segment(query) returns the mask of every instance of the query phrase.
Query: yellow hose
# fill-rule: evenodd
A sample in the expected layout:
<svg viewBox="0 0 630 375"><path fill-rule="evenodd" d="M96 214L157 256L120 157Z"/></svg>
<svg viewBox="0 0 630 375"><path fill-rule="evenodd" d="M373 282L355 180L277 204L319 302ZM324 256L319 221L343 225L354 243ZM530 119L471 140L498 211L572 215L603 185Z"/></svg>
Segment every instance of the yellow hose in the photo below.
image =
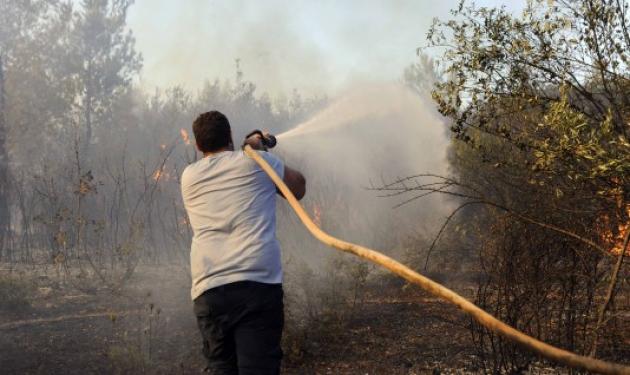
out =
<svg viewBox="0 0 630 375"><path fill-rule="evenodd" d="M371 249L335 238L324 232L314 223L289 189L272 168L261 156L247 144L243 151L252 159L267 173L281 192L305 226L316 238L325 244L343 251L357 255L385 268L412 283L416 284L430 293L453 304L477 320L481 325L526 348L535 352L544 357L574 368L579 368L594 372L606 374L623 374L630 375L630 367L583 356L552 346L521 332L499 320L455 292L433 281L391 258L381 253Z"/></svg>

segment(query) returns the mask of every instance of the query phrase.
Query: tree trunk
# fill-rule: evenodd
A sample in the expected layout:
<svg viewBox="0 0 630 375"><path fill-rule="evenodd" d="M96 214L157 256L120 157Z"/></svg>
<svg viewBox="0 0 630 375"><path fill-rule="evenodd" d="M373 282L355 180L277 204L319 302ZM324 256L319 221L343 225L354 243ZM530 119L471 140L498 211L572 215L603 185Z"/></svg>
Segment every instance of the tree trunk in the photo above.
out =
<svg viewBox="0 0 630 375"><path fill-rule="evenodd" d="M9 202L9 161L6 146L7 132L5 110L5 92L4 69L2 55L0 55L0 259L2 259L10 231L10 214L8 202Z"/></svg>
<svg viewBox="0 0 630 375"><path fill-rule="evenodd" d="M85 132L83 142L83 149L81 153L83 160L83 162L89 164L90 160L90 151L93 131L92 126L93 98L92 87L93 83L92 78L92 71L91 64L89 61L85 75L85 95L83 99L83 106L85 126Z"/></svg>
<svg viewBox="0 0 630 375"><path fill-rule="evenodd" d="M89 162L90 158L90 151L92 135L92 98L88 92L84 101L85 111L84 109L85 131L85 137L83 141L83 145L82 156L85 162Z"/></svg>

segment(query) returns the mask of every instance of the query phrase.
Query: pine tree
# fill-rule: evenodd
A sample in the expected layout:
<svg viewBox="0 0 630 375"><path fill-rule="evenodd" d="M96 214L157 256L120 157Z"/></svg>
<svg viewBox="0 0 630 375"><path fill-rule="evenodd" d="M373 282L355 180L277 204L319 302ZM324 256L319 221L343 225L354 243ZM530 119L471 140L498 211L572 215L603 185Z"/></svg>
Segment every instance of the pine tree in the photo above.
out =
<svg viewBox="0 0 630 375"><path fill-rule="evenodd" d="M105 0L83 0L79 11L75 12L71 41L70 63L74 65L80 116L79 122L86 133L81 134L84 155L89 157L90 144L96 141L94 134L96 129L111 120L115 99L126 92L131 86L131 81L141 68L141 57L135 50L135 39L126 25L127 11L134 1L130 0L113 1Z"/></svg>

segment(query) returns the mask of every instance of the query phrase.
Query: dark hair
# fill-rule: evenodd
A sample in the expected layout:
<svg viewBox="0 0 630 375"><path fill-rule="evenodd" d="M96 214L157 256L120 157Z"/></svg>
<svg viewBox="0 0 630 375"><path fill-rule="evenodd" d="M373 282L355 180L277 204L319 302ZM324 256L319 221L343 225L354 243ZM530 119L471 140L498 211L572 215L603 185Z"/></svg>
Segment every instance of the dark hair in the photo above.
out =
<svg viewBox="0 0 630 375"><path fill-rule="evenodd" d="M223 148L229 146L232 141L231 130L229 122L226 116L220 112L216 111L210 111L199 115L193 122L193 131L196 142L201 152L212 152Z"/></svg>

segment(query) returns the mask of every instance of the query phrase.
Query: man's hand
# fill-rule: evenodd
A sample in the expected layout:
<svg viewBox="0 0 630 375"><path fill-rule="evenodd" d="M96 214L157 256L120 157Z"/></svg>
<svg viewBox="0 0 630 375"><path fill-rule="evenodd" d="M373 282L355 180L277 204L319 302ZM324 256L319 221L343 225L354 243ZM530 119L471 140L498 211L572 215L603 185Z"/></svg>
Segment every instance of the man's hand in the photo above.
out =
<svg viewBox="0 0 630 375"><path fill-rule="evenodd" d="M243 146L248 145L250 145L253 149L261 151L265 151L267 150L263 143L261 135L258 133L256 133L245 139Z"/></svg>

